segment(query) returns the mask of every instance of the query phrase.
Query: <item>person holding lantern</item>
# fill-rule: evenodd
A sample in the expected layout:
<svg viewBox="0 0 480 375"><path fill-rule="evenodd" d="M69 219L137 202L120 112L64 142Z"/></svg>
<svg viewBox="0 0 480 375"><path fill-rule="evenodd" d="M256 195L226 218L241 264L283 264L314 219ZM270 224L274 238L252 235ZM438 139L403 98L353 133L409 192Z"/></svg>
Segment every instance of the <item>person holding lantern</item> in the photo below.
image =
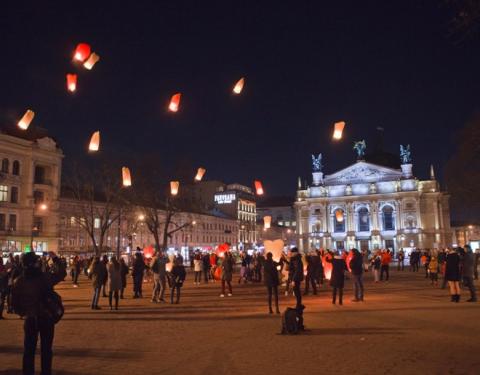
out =
<svg viewBox="0 0 480 375"><path fill-rule="evenodd" d="M223 260L220 267L222 268L222 275L221 279L222 291L219 297L225 297L225 287L227 283L229 291L228 295L229 297L233 295L231 282L233 277L234 264L234 260L232 255L229 251L225 251Z"/></svg>

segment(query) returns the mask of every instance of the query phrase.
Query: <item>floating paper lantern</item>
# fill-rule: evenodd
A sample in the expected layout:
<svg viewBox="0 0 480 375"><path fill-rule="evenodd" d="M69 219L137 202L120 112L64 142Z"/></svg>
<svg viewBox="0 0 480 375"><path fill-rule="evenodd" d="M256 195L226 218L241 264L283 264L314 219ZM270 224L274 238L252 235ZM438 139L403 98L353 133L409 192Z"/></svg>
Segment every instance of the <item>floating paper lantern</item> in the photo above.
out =
<svg viewBox="0 0 480 375"><path fill-rule="evenodd" d="M240 94L242 92L244 85L244 81L245 83L243 76L241 79L237 81L233 89L233 93L238 94Z"/></svg>
<svg viewBox="0 0 480 375"><path fill-rule="evenodd" d="M263 221L264 219L264 227L265 229L269 229L271 226L271 221L272 217L270 216L264 216Z"/></svg>
<svg viewBox="0 0 480 375"><path fill-rule="evenodd" d="M197 181L201 181L206 171L206 169L202 168L198 168L197 173L195 177L196 182Z"/></svg>
<svg viewBox="0 0 480 375"><path fill-rule="evenodd" d="M171 181L170 183L171 195L175 196L176 195L178 194L179 186L179 181Z"/></svg>
<svg viewBox="0 0 480 375"><path fill-rule="evenodd" d="M35 113L31 110L27 110L21 119L18 123L18 127L23 130L27 130L35 115Z"/></svg>
<svg viewBox="0 0 480 375"><path fill-rule="evenodd" d="M99 61L100 57L96 53L92 53L89 58L85 61L83 65L87 70L91 70L98 61Z"/></svg>
<svg viewBox="0 0 480 375"><path fill-rule="evenodd" d="M260 181L256 180L255 179L254 183L256 191L256 194L259 195L263 195L264 193L263 186L262 188L262 183Z"/></svg>
<svg viewBox="0 0 480 375"><path fill-rule="evenodd" d="M265 256L268 252L272 253L272 257L275 262L280 262L283 253L284 245L284 241L280 239L278 239L274 241L269 240L265 240L264 242Z"/></svg>
<svg viewBox="0 0 480 375"><path fill-rule="evenodd" d="M342 137L343 130L345 126L345 122L343 121L339 121L341 122L336 122L334 125L334 129L333 138L337 140L340 140Z"/></svg>
<svg viewBox="0 0 480 375"><path fill-rule="evenodd" d="M344 218L344 215L342 210L337 210L335 213L335 217L338 223L339 222L343 222Z"/></svg>
<svg viewBox="0 0 480 375"><path fill-rule="evenodd" d="M75 74L68 74L66 75L67 85L67 90L71 92L75 92L76 91L77 81L77 75Z"/></svg>
<svg viewBox="0 0 480 375"><path fill-rule="evenodd" d="M90 55L91 49L89 44L83 43L79 43L76 48L75 51L74 56L74 60L78 61L83 63Z"/></svg>
<svg viewBox="0 0 480 375"><path fill-rule="evenodd" d="M122 167L122 175L123 185L124 187L128 187L132 185L131 176L130 171L128 167Z"/></svg>
<svg viewBox="0 0 480 375"><path fill-rule="evenodd" d="M178 111L181 98L181 93L176 93L178 94L174 94L171 98L168 109L172 112L176 112Z"/></svg>
<svg viewBox="0 0 480 375"><path fill-rule="evenodd" d="M89 151L94 151L94 152L99 150L100 142L100 131L95 131L91 137L89 145Z"/></svg>

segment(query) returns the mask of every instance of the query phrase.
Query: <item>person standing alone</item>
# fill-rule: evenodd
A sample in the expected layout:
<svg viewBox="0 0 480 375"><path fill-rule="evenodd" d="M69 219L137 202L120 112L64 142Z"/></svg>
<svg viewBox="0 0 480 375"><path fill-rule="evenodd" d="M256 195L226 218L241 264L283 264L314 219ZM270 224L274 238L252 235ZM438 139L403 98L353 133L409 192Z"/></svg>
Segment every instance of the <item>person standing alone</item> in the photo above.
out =
<svg viewBox="0 0 480 375"><path fill-rule="evenodd" d="M295 247L291 249L291 255L289 263L289 276L290 280L294 283L293 289L296 299L296 307L301 309L302 304L301 283L304 279L303 263L300 255L297 248Z"/></svg>
<svg viewBox="0 0 480 375"><path fill-rule="evenodd" d="M355 298L351 301L355 302L359 302L364 300L364 289L362 277L363 271L363 261L362 256L357 249L353 249L353 256L350 262L350 267L353 278L354 284Z"/></svg>

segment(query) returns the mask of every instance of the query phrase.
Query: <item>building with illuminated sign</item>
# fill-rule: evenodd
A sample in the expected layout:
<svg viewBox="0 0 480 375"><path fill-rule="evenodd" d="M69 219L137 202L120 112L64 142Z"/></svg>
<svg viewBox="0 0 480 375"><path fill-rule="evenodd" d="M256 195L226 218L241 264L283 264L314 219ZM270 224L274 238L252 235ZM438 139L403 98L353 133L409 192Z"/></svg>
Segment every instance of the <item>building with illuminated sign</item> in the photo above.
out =
<svg viewBox="0 0 480 375"><path fill-rule="evenodd" d="M411 248L438 248L452 245L452 231L450 227L449 196L441 190L431 167L429 180L420 181L413 176L409 148L402 148L402 163L398 169L375 164L363 160L364 142L363 149L359 148L359 159L356 163L325 177L322 172L321 155L314 165L313 182L311 186L299 186L295 205L297 221L297 235L299 248L304 251L312 248L345 249L353 248L373 250L377 248L389 248L395 251L403 247L407 252Z"/></svg>

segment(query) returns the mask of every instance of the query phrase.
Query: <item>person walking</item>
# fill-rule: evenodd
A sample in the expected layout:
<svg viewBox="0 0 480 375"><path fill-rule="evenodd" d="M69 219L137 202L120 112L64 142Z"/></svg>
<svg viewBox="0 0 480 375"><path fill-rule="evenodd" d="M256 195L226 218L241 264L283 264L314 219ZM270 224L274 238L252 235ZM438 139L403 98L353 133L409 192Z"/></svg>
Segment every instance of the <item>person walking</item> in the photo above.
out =
<svg viewBox="0 0 480 375"><path fill-rule="evenodd" d="M103 285L103 281L107 278L107 270L105 264L101 261L99 257L95 257L90 267L89 272L89 277L92 281L93 290L93 294L91 306L91 309L95 310L99 310L100 308L98 305L101 289Z"/></svg>
<svg viewBox="0 0 480 375"><path fill-rule="evenodd" d="M107 284L108 288L108 294L109 304L110 310L113 310L112 301L114 297L115 300L115 310L118 310L119 300L119 293L122 287L121 265L120 264L115 256L112 256L110 262L107 266L108 278Z"/></svg>
<svg viewBox="0 0 480 375"><path fill-rule="evenodd" d="M176 299L175 304L179 304L180 298L180 292L184 282L186 278L186 271L182 259L177 258L173 267L171 273L172 282L171 287L171 294L170 296L171 304L174 304L174 298L176 292Z"/></svg>
<svg viewBox="0 0 480 375"><path fill-rule="evenodd" d="M450 290L451 302L460 302L460 269L461 261L460 256L458 250L451 251L447 254L446 259L445 278L448 282Z"/></svg>
<svg viewBox="0 0 480 375"><path fill-rule="evenodd" d="M162 251L158 251L156 256L152 259L151 264L151 269L153 273L154 285L151 302L156 303L165 302L164 298L166 287L166 279L167 275L166 268L166 264L171 261L164 255Z"/></svg>
<svg viewBox="0 0 480 375"><path fill-rule="evenodd" d="M223 260L221 264L222 270L222 274L221 281L222 289L220 297L225 297L225 287L227 283L229 291L228 295L229 297L233 295L231 282L233 277L234 264L234 260L232 255L229 251L225 251Z"/></svg>
<svg viewBox="0 0 480 375"><path fill-rule="evenodd" d="M462 274L464 285L469 289L470 293L470 299L467 300L467 302L477 302L476 289L475 290L474 279L475 256L470 246L471 245L465 245L465 252L463 256L462 263Z"/></svg>
<svg viewBox="0 0 480 375"><path fill-rule="evenodd" d="M65 277L64 275L59 275L54 272L42 272L39 257L32 252L27 252L22 257L22 274L15 279L12 288L12 305L14 312L21 316L24 320L24 343L23 362L22 367L24 375L35 375L35 355L38 338L40 335L41 351L41 375L52 375L52 365L53 353L52 349L54 337L54 328L55 322L46 307L45 298L54 294L53 287Z"/></svg>
<svg viewBox="0 0 480 375"><path fill-rule="evenodd" d="M345 271L347 271L347 266L344 258L336 252L333 258L327 259L328 262L332 263L332 272L330 281L330 285L332 288L332 304L336 304L337 291L338 293L339 301L339 305L343 305L343 294L345 275Z"/></svg>
<svg viewBox="0 0 480 375"><path fill-rule="evenodd" d="M120 258L120 268L121 280L120 299L124 299L124 291L127 285L127 276L129 272L129 268L123 258Z"/></svg>
<svg viewBox="0 0 480 375"><path fill-rule="evenodd" d="M364 297L363 274L363 257L357 249L352 249L353 256L350 262L350 267L354 283L354 288L355 298L351 301L356 302L364 301Z"/></svg>
<svg viewBox="0 0 480 375"><path fill-rule="evenodd" d="M194 278L194 284L196 285L200 285L201 281L202 274L202 270L203 262L200 253L196 253L194 259L193 258Z"/></svg>
<svg viewBox="0 0 480 375"><path fill-rule="evenodd" d="M264 276L264 282L267 289L268 295L269 313L273 315L272 302L272 296L274 297L275 303L276 313L279 314L280 312L279 308L278 293L279 278L278 271L277 267L280 266L280 263L273 261L273 256L271 252L268 252L264 264L263 268Z"/></svg>
<svg viewBox="0 0 480 375"><path fill-rule="evenodd" d="M303 264L302 260L297 248L295 247L290 250L291 254L289 264L289 279L294 283L293 290L294 294L296 298L296 307L301 309L302 304L301 283L304 279Z"/></svg>
<svg viewBox="0 0 480 375"><path fill-rule="evenodd" d="M132 270L133 286L133 298L143 298L142 290L142 286L145 268L145 263L142 255L140 252L136 252Z"/></svg>

